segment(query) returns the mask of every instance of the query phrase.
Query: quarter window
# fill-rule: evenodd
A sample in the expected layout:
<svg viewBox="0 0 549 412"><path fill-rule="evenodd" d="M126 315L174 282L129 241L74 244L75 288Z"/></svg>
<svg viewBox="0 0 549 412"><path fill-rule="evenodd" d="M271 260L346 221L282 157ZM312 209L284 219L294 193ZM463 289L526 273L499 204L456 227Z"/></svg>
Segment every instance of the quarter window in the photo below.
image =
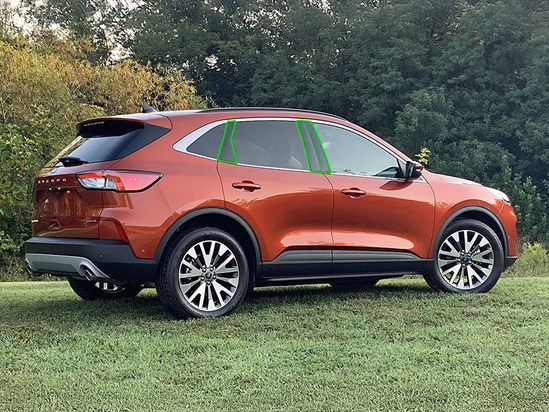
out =
<svg viewBox="0 0 549 412"><path fill-rule="evenodd" d="M364 176L372 176L394 178L399 177L400 173L400 169L397 159L387 151L358 134L336 126L316 123L315 126L320 138L331 168L332 173L337 173Z"/></svg>
<svg viewBox="0 0 549 412"><path fill-rule="evenodd" d="M217 158L218 153L221 142L222 137L224 132L225 124L223 124L215 127L205 133L188 147L187 150L192 153L215 159Z"/></svg>

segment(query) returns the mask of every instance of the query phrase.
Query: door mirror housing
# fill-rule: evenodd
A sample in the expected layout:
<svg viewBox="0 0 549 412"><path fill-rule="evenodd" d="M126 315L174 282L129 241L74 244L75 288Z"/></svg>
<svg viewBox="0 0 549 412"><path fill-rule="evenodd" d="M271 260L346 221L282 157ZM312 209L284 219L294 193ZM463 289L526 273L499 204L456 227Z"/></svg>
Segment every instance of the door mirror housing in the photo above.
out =
<svg viewBox="0 0 549 412"><path fill-rule="evenodd" d="M405 172L404 176L406 180L408 180L415 179L420 177L424 168L420 163L415 162L411 161L407 161L405 167Z"/></svg>

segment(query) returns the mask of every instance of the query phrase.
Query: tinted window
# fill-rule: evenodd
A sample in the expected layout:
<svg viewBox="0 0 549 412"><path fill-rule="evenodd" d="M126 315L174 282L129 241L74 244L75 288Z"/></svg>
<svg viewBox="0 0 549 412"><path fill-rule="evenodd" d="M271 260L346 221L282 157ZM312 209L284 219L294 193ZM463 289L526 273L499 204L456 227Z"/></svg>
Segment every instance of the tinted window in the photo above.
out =
<svg viewBox="0 0 549 412"><path fill-rule="evenodd" d="M205 133L188 147L187 149L189 152L208 157L215 159L217 159L219 148L223 135L225 124L214 127L214 128Z"/></svg>
<svg viewBox="0 0 549 412"><path fill-rule="evenodd" d="M59 158L70 157L79 159L83 162L90 163L108 161L122 158L142 148L160 137L169 131L169 129L157 126L136 122L121 120L108 120L81 124L79 131L79 136L66 147L53 159L48 163L47 167L60 166Z"/></svg>
<svg viewBox="0 0 549 412"><path fill-rule="evenodd" d="M295 121L270 121L254 121L236 122L233 137L233 142L238 164L253 165L289 169L307 170L308 167L303 147ZM227 131L224 143L221 160L233 161L230 147L227 143L229 136Z"/></svg>
<svg viewBox="0 0 549 412"><path fill-rule="evenodd" d="M340 173L365 176L394 177L399 177L399 168L398 163L395 157L385 150L358 134L342 128L330 125L320 124L315 124L318 133L333 173Z"/></svg>
<svg viewBox="0 0 549 412"><path fill-rule="evenodd" d="M297 123L299 129L305 146L309 155L310 171L331 172L326 162L326 158L320 143L318 134L312 121L308 120L299 120Z"/></svg>

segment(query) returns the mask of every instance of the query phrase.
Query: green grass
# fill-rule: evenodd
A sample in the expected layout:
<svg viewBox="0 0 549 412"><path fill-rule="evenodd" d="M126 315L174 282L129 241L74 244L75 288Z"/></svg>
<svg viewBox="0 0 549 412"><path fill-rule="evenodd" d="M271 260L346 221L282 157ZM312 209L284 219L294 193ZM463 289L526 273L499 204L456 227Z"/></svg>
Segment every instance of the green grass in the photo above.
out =
<svg viewBox="0 0 549 412"><path fill-rule="evenodd" d="M0 283L0 411L363 411L549 411L549 278L503 278L491 293L483 295L445 295L431 292L421 279L384 281L372 292L336 293L328 286L261 289L249 297L234 315L226 318L185 321L174 320L162 309L153 290L148 290L135 299L118 302L85 302L77 299L65 282Z"/></svg>

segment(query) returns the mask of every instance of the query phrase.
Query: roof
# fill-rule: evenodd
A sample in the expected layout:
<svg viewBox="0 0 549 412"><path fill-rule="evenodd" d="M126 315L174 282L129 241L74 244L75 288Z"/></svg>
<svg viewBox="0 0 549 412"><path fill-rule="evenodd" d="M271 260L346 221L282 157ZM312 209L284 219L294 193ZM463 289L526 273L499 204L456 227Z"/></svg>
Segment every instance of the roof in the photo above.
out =
<svg viewBox="0 0 549 412"><path fill-rule="evenodd" d="M213 108L203 109L199 111L199 113L216 112L228 112L251 111L276 111L287 112L310 113L329 116L343 120L347 120L337 115L328 113L317 111L303 109L289 108L265 107L229 107L227 108Z"/></svg>

